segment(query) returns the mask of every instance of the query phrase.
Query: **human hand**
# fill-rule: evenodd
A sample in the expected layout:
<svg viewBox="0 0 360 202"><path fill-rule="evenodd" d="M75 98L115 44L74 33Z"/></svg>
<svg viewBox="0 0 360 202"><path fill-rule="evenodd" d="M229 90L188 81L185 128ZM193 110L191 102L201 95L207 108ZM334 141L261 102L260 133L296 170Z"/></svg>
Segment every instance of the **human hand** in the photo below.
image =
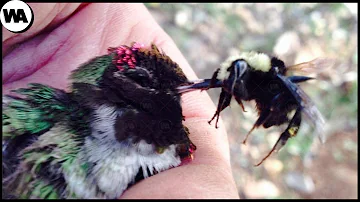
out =
<svg viewBox="0 0 360 202"><path fill-rule="evenodd" d="M180 65L189 80L197 79L195 74L172 40L160 27L142 4L40 4L32 3L31 6L35 14L34 24L27 32L20 34L9 33L3 26L3 93L7 94L13 89L24 87L29 83L36 82L50 85L59 88L66 88L70 72L89 59L106 53L108 47L113 47L124 44L128 45L134 41L148 45L153 42L175 61ZM206 92L191 92L182 96L183 113L186 119L184 123L190 130L190 138L197 147L193 161L178 167L163 172L141 181L125 191L121 198L239 198L231 171L228 140L224 126L220 120L218 129L207 123L215 111L214 105Z"/></svg>

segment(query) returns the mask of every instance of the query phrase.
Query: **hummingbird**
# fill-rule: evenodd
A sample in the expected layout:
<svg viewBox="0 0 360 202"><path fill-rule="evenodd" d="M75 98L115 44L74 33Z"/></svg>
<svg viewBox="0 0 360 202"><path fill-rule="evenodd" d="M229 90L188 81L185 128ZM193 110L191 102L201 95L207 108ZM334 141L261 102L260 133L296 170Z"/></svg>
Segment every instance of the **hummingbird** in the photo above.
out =
<svg viewBox="0 0 360 202"><path fill-rule="evenodd" d="M28 87L13 90L13 94L3 96L2 127L3 131L2 148L3 188L3 198L33 198L37 199L80 198L97 198L112 199L120 197L125 190L139 181L163 171L179 166L183 160L193 158L196 147L189 138L190 131L181 123L185 118L182 113L181 96L176 87L190 84L178 64L153 44L149 47L134 42L130 46L124 45L109 48L107 54L96 57L81 65L70 74L68 90L60 89L39 83L30 83Z"/></svg>

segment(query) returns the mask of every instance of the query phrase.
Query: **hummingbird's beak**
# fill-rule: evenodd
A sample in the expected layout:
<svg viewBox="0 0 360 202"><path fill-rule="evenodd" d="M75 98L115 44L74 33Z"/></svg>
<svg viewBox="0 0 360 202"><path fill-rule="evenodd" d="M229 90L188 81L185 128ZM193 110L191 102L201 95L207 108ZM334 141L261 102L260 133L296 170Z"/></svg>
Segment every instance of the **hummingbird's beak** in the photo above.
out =
<svg viewBox="0 0 360 202"><path fill-rule="evenodd" d="M288 78L291 82L296 83L298 83L306 81L311 79L315 79L315 78L303 76L289 76Z"/></svg>
<svg viewBox="0 0 360 202"><path fill-rule="evenodd" d="M192 84L188 85L182 86L177 87L178 93L181 94L189 92L196 90L204 90L209 88L211 79L203 79L201 80L191 81ZM215 88L223 86L221 81L217 81L213 87L211 88Z"/></svg>

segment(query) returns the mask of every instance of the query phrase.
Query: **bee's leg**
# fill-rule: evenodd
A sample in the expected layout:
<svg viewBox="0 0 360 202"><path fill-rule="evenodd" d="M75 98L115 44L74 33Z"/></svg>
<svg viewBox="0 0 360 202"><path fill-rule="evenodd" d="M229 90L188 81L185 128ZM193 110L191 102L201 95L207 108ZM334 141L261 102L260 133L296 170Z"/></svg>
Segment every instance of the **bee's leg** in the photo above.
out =
<svg viewBox="0 0 360 202"><path fill-rule="evenodd" d="M273 147L271 151L257 164L254 166L258 166L261 165L275 150L276 152L278 151L284 146L289 138L292 137L296 136L297 133L299 129L301 122L301 108L299 107L291 120L289 125L286 130L282 133L276 143Z"/></svg>
<svg viewBox="0 0 360 202"><path fill-rule="evenodd" d="M279 93L271 100L270 107L265 109L261 111L259 118L256 121L253 126L250 130L246 135L244 141L243 139L243 144L246 144L246 140L247 140L251 132L256 128L260 126L270 117L270 113L275 109L274 107L278 108L280 106L275 105L281 96L282 95L284 94L280 93ZM242 103L240 104L238 100L237 100L235 96L235 100L241 105L242 105ZM241 103L241 100L240 101ZM244 108L243 109L244 111Z"/></svg>
<svg viewBox="0 0 360 202"><path fill-rule="evenodd" d="M236 102L237 100L237 102L242 108L243 112L247 112L244 107L243 103L242 103L241 99L235 96L234 95Z"/></svg>
<svg viewBox="0 0 360 202"><path fill-rule="evenodd" d="M213 74L211 79L210 82L209 86L208 87L201 90L201 91L210 89L210 88L214 87L217 80L217 76L219 71L220 71L220 68L218 68Z"/></svg>
<svg viewBox="0 0 360 202"><path fill-rule="evenodd" d="M270 104L270 107L265 109L261 111L260 115L256 122L254 124L250 131L248 132L244 140L243 139L243 144L247 144L246 143L248 137L254 129L258 127L264 123L270 117L270 113L274 111L275 108L274 107L278 108L279 106L276 104L279 99L279 98L284 94L280 93L273 98ZM236 97L235 98L236 100Z"/></svg>
<svg viewBox="0 0 360 202"><path fill-rule="evenodd" d="M230 105L232 95L228 93L222 89L219 100L216 112L215 113L211 120L207 122L210 124L212 120L216 117L218 117L217 118L215 126L217 128L219 127L217 126L220 114L220 112Z"/></svg>
<svg viewBox="0 0 360 202"><path fill-rule="evenodd" d="M244 140L243 139L243 144L246 144L246 142L249 136L253 130L261 125L266 121L270 114L270 109L266 109L262 111L259 117L255 123L254 124L250 131L248 132Z"/></svg>

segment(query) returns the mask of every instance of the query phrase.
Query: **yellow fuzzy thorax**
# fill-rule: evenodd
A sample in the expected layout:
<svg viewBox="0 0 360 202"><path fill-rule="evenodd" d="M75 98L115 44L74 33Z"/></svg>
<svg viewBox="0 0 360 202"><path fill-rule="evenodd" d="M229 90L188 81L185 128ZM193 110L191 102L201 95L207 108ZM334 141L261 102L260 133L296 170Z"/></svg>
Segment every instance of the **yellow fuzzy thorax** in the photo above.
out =
<svg viewBox="0 0 360 202"><path fill-rule="evenodd" d="M221 64L221 67L217 78L222 80L225 79L229 76L230 73L226 70L229 68L233 61L240 59L241 59L245 60L248 64L250 66L255 70L257 70L265 72L269 71L271 67L271 60L269 56L263 53L258 53L254 51L250 51L252 52L244 52L238 55L235 55L228 57L226 61Z"/></svg>

